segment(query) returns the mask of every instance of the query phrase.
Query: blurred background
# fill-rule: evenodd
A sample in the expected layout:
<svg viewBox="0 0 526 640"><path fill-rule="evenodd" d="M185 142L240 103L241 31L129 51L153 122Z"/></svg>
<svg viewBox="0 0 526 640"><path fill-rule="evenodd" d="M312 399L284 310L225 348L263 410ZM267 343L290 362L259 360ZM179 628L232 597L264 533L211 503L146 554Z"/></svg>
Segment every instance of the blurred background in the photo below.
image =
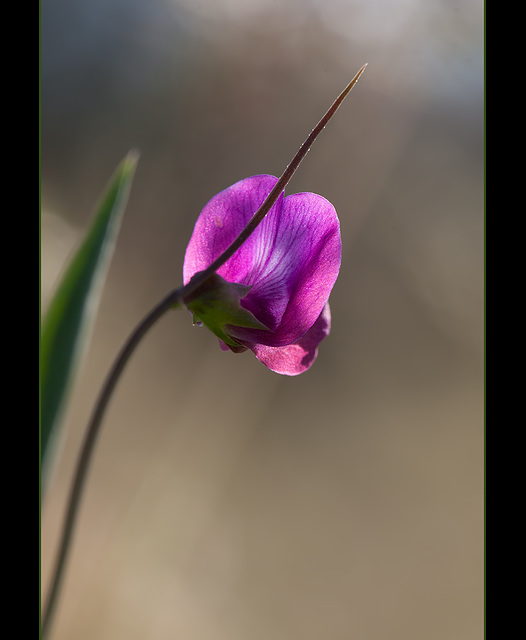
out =
<svg viewBox="0 0 526 640"><path fill-rule="evenodd" d="M42 2L41 99L42 303L43 307L114 169L131 148L140 149L140 160L89 351L71 397L59 461L42 507L42 594L45 598L74 464L94 399L119 348L142 316L181 280L184 251L200 209L216 192L257 172L279 175L331 102L365 61L367 71L306 158L286 192L313 191L331 200L340 215L344 252L341 273L331 296L332 333L321 345L316 365L302 377L286 378L270 372L250 354L222 353L212 333L192 326L190 313L176 311L160 320L132 359L111 405L93 461L53 631L53 639L317 640L378 639L468 640L483 637L483 2L470 0L47 0Z"/></svg>

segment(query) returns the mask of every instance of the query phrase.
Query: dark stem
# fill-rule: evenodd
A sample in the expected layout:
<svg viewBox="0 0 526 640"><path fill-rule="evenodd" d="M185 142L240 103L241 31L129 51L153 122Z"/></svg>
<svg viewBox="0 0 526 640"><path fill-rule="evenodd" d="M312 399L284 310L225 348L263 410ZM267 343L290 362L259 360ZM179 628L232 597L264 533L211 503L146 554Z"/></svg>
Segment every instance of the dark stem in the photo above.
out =
<svg viewBox="0 0 526 640"><path fill-rule="evenodd" d="M355 85L367 66L365 63L355 76L336 99L322 118L311 132L287 167L270 193L243 230L228 248L205 270L196 274L190 283L185 287L185 296L199 286L213 273L217 271L241 246L253 232L275 203L281 193L285 188L314 142L320 133L327 124L351 90ZM191 290L186 291L190 284L193 284Z"/></svg>
<svg viewBox="0 0 526 640"><path fill-rule="evenodd" d="M67 507L58 554L53 573L50 588L42 616L42 638L44 639L49 632L59 593L81 497L93 451L100 429L105 411L118 381L129 359L142 338L164 313L174 306L182 304L208 277L214 273L233 255L252 233L272 207L318 136L356 83L367 65L364 65L334 102L304 142L266 199L234 242L205 270L195 275L188 284L173 291L157 304L132 332L115 361L103 385L85 434Z"/></svg>
<svg viewBox="0 0 526 640"><path fill-rule="evenodd" d="M92 454L100 429L105 411L121 374L134 350L147 332L166 311L182 301L182 288L173 291L154 307L133 331L124 345L106 379L102 388L88 426L82 446L71 491L69 498L57 557L49 591L42 617L42 638L44 639L49 631L61 584L65 565L71 544L71 539L83 489Z"/></svg>

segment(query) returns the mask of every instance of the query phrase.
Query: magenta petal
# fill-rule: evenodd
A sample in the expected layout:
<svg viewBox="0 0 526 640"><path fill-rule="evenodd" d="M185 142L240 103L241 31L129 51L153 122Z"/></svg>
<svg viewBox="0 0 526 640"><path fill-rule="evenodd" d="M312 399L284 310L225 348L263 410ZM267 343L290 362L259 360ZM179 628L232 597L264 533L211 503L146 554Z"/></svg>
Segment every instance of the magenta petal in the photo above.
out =
<svg viewBox="0 0 526 640"><path fill-rule="evenodd" d="M341 258L341 243L339 221L334 207L323 197L310 193L301 193L285 197L281 194L275 204L255 230L234 255L219 268L217 273L229 282L247 286L251 289L240 301L241 306L252 313L258 321L268 327L267 331L225 323L224 330L233 340L251 349L264 364L274 371L288 375L297 375L308 369L316 359L318 343L330 332L329 296L339 273ZM276 184L277 178L267 175L259 175L240 181L213 197L200 214L185 255L183 277L185 285L198 272L207 268L236 239Z"/></svg>
<svg viewBox="0 0 526 640"><path fill-rule="evenodd" d="M183 270L183 281L185 286L194 274L207 268L237 237L263 202L277 182L277 177L266 175L258 175L240 181L214 196L205 206L199 216L185 254ZM233 256L220 267L218 273L228 281L243 284L253 284L252 277L259 261L264 260L273 240L272 228L268 231L268 220L279 216L284 195L280 195L276 203L256 230Z"/></svg>
<svg viewBox="0 0 526 640"><path fill-rule="evenodd" d="M334 208L324 197L310 193L301 193L289 196L284 199L277 236L278 240L275 253L281 248L282 258L280 266L282 284L288 289L290 296L286 311L281 320L279 330L281 345L295 341L313 326L327 302L338 275L341 262L341 243L339 221ZM268 282L263 281L265 288Z"/></svg>
<svg viewBox="0 0 526 640"><path fill-rule="evenodd" d="M279 216L275 214L267 224L274 226L275 238L266 261L260 265L252 280L253 288L241 303L274 332L233 328L231 334L238 340L280 347L295 342L312 327L327 301L338 275L341 262L341 242L338 218L333 206L323 197L310 193L300 193L284 198Z"/></svg>
<svg viewBox="0 0 526 640"><path fill-rule="evenodd" d="M316 359L318 351L318 344L330 333L331 321L330 308L328 302L315 323L304 336L294 343L283 347L271 347L259 344L249 346L260 361L273 371L284 375L295 376L304 372L310 368Z"/></svg>

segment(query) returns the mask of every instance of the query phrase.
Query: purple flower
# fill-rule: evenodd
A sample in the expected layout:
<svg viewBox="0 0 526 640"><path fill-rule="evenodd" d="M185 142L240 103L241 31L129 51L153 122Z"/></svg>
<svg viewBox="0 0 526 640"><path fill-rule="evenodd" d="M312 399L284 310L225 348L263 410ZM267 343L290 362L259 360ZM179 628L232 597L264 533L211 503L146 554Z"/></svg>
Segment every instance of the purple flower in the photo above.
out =
<svg viewBox="0 0 526 640"><path fill-rule="evenodd" d="M236 284L242 312L254 319L253 323L240 321L241 326L227 322L215 333L224 338L220 343L222 348L238 352L250 349L262 363L277 373L294 376L306 371L315 360L319 343L329 334L331 323L328 299L338 275L341 261L341 243L339 221L334 207L323 197L308 192L284 197L282 193L266 216L237 252L216 271L228 283ZM206 269L236 238L276 184L278 179L269 175L258 175L240 181L213 197L201 212L185 254L183 273L185 285L197 273Z"/></svg>

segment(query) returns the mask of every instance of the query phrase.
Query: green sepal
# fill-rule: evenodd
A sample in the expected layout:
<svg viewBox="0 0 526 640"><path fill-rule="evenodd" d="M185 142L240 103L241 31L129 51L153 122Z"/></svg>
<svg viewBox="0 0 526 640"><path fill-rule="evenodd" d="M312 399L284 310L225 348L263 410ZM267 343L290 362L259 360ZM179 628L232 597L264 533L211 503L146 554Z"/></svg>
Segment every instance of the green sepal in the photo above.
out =
<svg viewBox="0 0 526 640"><path fill-rule="evenodd" d="M208 278L189 298L185 300L187 308L192 312L195 324L202 323L228 346L239 347L243 346L228 334L225 330L226 325L263 330L271 330L262 323L249 311L240 305L240 300L247 295L252 287L227 281L216 273Z"/></svg>

